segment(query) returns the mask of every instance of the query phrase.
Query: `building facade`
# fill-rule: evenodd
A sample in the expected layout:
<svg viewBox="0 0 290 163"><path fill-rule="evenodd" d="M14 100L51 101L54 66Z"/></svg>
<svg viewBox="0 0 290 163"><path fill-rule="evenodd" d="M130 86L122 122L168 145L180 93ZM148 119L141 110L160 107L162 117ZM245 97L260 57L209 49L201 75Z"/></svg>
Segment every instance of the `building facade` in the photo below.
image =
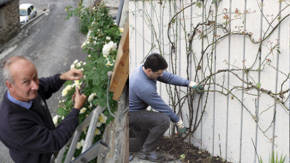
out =
<svg viewBox="0 0 290 163"><path fill-rule="evenodd" d="M19 17L19 0L0 0L0 44L2 44L6 42L18 32L20 28Z"/></svg>

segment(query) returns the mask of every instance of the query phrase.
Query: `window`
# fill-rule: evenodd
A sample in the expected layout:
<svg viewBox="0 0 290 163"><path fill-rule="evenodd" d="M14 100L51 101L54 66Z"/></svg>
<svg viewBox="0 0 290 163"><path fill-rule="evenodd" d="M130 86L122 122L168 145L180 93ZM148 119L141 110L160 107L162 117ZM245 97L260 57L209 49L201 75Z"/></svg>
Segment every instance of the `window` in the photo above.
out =
<svg viewBox="0 0 290 163"><path fill-rule="evenodd" d="M27 15L27 11L24 9L20 9L19 12L20 16L26 16Z"/></svg>
<svg viewBox="0 0 290 163"><path fill-rule="evenodd" d="M26 15L30 15L31 13L31 8L29 8L27 13L29 13Z"/></svg>

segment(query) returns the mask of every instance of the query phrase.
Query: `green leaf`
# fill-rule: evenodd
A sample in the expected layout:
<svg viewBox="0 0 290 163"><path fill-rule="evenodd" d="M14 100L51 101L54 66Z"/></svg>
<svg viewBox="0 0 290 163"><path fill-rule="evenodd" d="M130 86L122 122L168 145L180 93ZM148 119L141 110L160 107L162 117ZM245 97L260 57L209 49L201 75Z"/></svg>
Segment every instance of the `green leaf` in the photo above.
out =
<svg viewBox="0 0 290 163"><path fill-rule="evenodd" d="M257 83L256 85L259 90L261 87L261 83Z"/></svg>
<svg viewBox="0 0 290 163"><path fill-rule="evenodd" d="M196 6L199 8L203 7L202 6L202 4L199 0L197 3L196 1Z"/></svg>
<svg viewBox="0 0 290 163"><path fill-rule="evenodd" d="M185 154L181 154L180 157L180 159L185 159Z"/></svg>

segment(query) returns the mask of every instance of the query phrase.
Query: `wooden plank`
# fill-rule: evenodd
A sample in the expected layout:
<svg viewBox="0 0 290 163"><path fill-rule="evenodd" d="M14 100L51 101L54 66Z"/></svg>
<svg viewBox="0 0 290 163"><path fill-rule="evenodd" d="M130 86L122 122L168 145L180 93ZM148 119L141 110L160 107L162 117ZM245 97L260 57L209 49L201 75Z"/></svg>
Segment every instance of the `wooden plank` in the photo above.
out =
<svg viewBox="0 0 290 163"><path fill-rule="evenodd" d="M128 19L127 17L125 28L124 26L124 31L120 42L119 45L117 56L114 69L113 72L110 85L110 91L113 92L113 99L117 101L120 97L123 91L125 85L128 79L129 75L129 24Z"/></svg>
<svg viewBox="0 0 290 163"><path fill-rule="evenodd" d="M86 151L89 147L90 148L93 142L94 136L95 136L96 126L99 116L105 109L101 107L97 107L93 112L93 115L91 119L87 133L84 144L82 149L82 153Z"/></svg>
<svg viewBox="0 0 290 163"><path fill-rule="evenodd" d="M116 117L113 122L106 126L105 132L104 132L103 136L102 141L107 144L110 148L109 152L105 155L102 157L99 153L98 157L98 161L96 162L107 163L128 163L129 161L129 140L128 142L129 134L129 123L128 112L129 108L128 103L128 89L126 85L125 88L119 102L117 111L115 115Z"/></svg>
<svg viewBox="0 0 290 163"><path fill-rule="evenodd" d="M106 154L109 150L110 149L107 145L100 141L99 141L96 143L83 153L74 160L70 162L73 163L84 163L84 162L86 163L94 159L95 159L99 154L101 158L102 155L106 155Z"/></svg>

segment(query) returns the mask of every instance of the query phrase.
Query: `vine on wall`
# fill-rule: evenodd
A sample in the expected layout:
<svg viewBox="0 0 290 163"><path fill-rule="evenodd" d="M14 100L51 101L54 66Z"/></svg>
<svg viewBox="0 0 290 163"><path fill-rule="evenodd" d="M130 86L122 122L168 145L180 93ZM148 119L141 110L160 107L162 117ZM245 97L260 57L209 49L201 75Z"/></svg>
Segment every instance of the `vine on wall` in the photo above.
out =
<svg viewBox="0 0 290 163"><path fill-rule="evenodd" d="M289 109L286 102L289 98L289 90L288 85L290 72L282 72L273 62L274 58L281 54L279 42L270 40L272 35L278 31L280 26L289 19L290 13L285 13L290 7L290 2L282 0L276 3L284 4L279 12L269 17L262 12L261 3L259 6L264 21L262 34L254 33L246 29L245 17L257 12L248 9L240 10L236 8L231 11L227 8L221 9L222 0L214 0L210 1L198 0L187 4L182 1L178 2L164 1L159 1L157 6L151 4L152 10L143 10L144 19L148 27L151 29L154 40L148 54L154 50L158 50L160 54L167 55L164 49L164 40L162 24L168 23L167 30L167 38L169 42L169 47L170 68L173 73L177 73L178 67L179 55L181 46L185 46L186 52L186 63L186 72L187 78L204 84L205 88L203 95L197 94L190 89L183 93L180 88L175 86L166 86L170 104L175 111L189 124L189 131L183 138L193 135L198 128L206 111L210 93L216 93L224 96L239 103L257 125L259 129L269 141L274 141L265 134L273 125L275 118L275 113L269 126L263 129L259 124L259 116L269 109L273 109L276 104L280 106L288 115ZM216 69L216 50L218 45L227 39L231 39L233 37L248 40L252 45L257 46L256 55L253 60L242 60L242 66L230 64L229 59L224 61L226 68L220 69ZM275 103L264 111L252 113L250 107L245 104L244 99L240 97L241 93L253 98L258 99L263 95L272 98ZM260 79L260 74L270 69L278 73L280 81L276 91L264 86ZM202 13L198 22L194 24L186 15L192 8L197 9L199 8ZM164 17L158 18L160 15L164 15L165 6L169 8L170 12L169 14L170 18L169 22L163 22ZM237 84L229 86L227 82L230 76L232 80L237 80L241 84ZM199 42L202 46L201 51L194 49L194 43ZM184 113L181 108L188 107L188 114ZM178 42L182 34L185 44ZM161 13L155 12L158 6ZM259 76L258 82L254 77ZM261 39L256 39L259 34ZM180 4L178 9L176 3ZM175 133L173 128L172 134ZM263 48L268 50L262 50Z"/></svg>

